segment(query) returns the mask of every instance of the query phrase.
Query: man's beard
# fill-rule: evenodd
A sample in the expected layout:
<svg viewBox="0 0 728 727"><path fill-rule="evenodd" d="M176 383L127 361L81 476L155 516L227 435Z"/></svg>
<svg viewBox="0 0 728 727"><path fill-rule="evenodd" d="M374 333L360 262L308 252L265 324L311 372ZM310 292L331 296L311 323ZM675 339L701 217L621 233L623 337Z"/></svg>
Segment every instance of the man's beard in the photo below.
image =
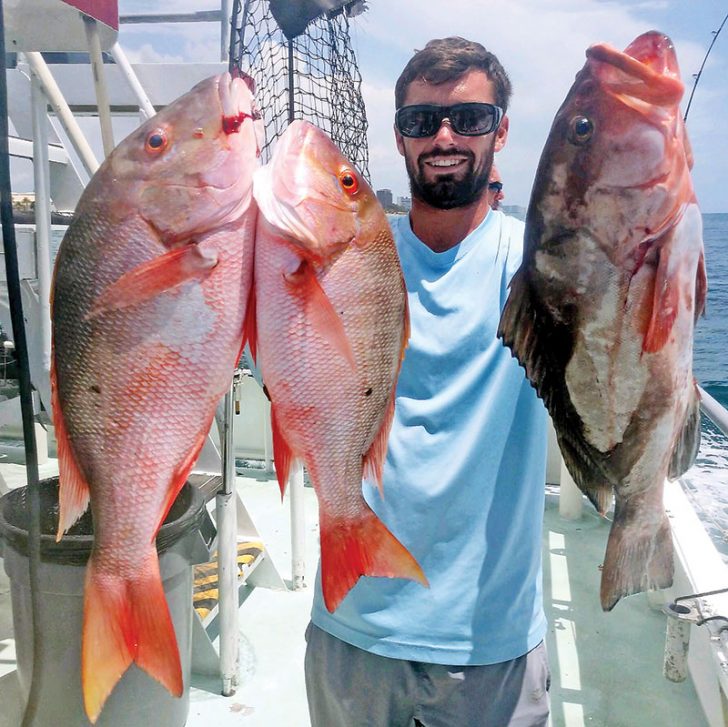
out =
<svg viewBox="0 0 728 727"><path fill-rule="evenodd" d="M430 206L439 209L450 209L467 206L477 201L484 195L488 182L494 155L492 147L484 160L484 164L479 171L474 170L474 157L472 152L466 151L438 152L437 156L461 156L466 155L468 159L468 170L462 178L455 178L455 175L440 175L436 181L430 182L425 181L424 162L422 156L418 160L418 165L415 170L408 157L405 158L412 196ZM426 158L433 155L429 153Z"/></svg>

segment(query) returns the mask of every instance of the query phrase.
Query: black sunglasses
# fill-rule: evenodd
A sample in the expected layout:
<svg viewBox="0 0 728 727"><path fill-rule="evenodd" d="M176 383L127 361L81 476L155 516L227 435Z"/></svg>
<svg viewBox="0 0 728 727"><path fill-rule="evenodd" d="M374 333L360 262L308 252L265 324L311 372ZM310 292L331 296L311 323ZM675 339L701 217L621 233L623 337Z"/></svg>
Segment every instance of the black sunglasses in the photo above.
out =
<svg viewBox="0 0 728 727"><path fill-rule="evenodd" d="M423 138L435 135L438 131L444 119L448 119L453 130L460 135L467 136L476 136L488 134L497 129L503 116L503 111L500 107L487 103L460 103L448 107L433 105L414 105L402 107L395 112L395 123L400 133L405 137L418 138Z"/></svg>
<svg viewBox="0 0 728 727"><path fill-rule="evenodd" d="M499 192L501 192L503 188L503 183L499 181L496 181L488 183L488 189L492 191Z"/></svg>

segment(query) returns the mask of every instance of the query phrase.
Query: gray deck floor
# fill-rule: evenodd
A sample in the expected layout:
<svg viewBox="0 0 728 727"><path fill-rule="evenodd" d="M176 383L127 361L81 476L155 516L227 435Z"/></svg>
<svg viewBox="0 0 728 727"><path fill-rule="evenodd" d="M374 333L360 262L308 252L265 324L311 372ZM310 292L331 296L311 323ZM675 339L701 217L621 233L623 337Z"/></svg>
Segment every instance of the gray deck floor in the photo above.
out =
<svg viewBox="0 0 728 727"><path fill-rule="evenodd" d="M554 494L548 496L544 534L544 566L546 607L550 625L547 641L552 671L552 727L589 725L594 727L705 726L701 711L692 683L672 684L661 676L665 618L649 607L646 596L634 596L619 603L611 613L603 614L598 601L600 568L609 527L586 507L584 516L576 522L560 519ZM234 697L220 697L218 680L193 677L187 727L237 725L247 727L308 727L303 671L304 635L311 603L311 588L285 592L256 588L240 609L241 656L240 684ZM282 578L291 582L291 558L288 502L281 503L275 478L238 476L238 489ZM0 727L17 727L20 706L13 661L12 622L7 578L0 567L0 719ZM315 494L311 488L305 488L307 581L313 582L318 554L318 531ZM2 463L0 471L11 487L23 483L24 468ZM52 473L54 463L44 466L42 477Z"/></svg>

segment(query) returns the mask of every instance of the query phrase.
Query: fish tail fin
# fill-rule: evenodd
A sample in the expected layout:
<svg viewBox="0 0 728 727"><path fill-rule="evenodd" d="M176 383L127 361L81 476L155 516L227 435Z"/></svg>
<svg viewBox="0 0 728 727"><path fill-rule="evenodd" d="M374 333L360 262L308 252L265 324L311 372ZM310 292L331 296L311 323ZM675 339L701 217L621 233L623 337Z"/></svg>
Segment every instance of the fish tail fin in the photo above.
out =
<svg viewBox="0 0 728 727"><path fill-rule="evenodd" d="M177 640L169 611L159 570L159 565L155 549L152 557L148 558L139 577L129 584L129 595L133 620L138 644L135 662L148 674L159 682L175 697L180 697L183 692L183 680Z"/></svg>
<svg viewBox="0 0 728 727"><path fill-rule="evenodd" d="M130 581L114 573L102 572L91 557L86 574L81 668L84 705L89 720L95 724L109 695L133 661L161 683L175 696L182 695L182 676L177 644L160 577L156 551L147 559L134 580Z"/></svg>
<svg viewBox="0 0 728 727"><path fill-rule="evenodd" d="M321 523L321 561L322 587L325 604L330 613L334 611L361 575L407 578L428 586L428 582L420 566L409 552L392 534L375 514L367 508L363 516L355 520L328 517L322 514Z"/></svg>
<svg viewBox="0 0 728 727"><path fill-rule="evenodd" d="M622 597L652 589L667 588L673 583L673 548L670 524L662 505L662 487L657 493L647 492L628 499L617 497L614 518L608 540L601 582L601 603L603 610L610 611ZM644 501L649 498L653 499L652 503Z"/></svg>

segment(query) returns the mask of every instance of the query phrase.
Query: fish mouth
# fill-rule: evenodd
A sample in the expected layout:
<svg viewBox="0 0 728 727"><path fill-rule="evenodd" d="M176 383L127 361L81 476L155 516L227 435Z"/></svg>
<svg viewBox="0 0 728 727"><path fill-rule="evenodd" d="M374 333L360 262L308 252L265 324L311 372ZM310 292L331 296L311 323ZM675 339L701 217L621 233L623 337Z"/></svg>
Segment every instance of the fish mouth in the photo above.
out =
<svg viewBox="0 0 728 727"><path fill-rule="evenodd" d="M326 192L326 187L317 184L316 179L329 179L331 174L320 157L320 150L323 144L325 155L327 145L335 150L334 145L323 132L309 122L298 120L291 123L279 141L270 164L257 170L253 181L254 195L260 212L269 223L307 248L309 256L324 259L330 246L321 239L318 210L349 211L351 208ZM355 236L337 242L335 246L349 244Z"/></svg>
<svg viewBox="0 0 728 727"><path fill-rule="evenodd" d="M586 52L587 58L605 64L607 69L597 70L597 74L607 87L616 95L631 96L650 103L665 105L679 103L684 91L684 86L681 80L674 45L669 37L657 31L649 31L636 38L623 52L606 43L600 43L590 46ZM615 69L622 73L614 73Z"/></svg>

